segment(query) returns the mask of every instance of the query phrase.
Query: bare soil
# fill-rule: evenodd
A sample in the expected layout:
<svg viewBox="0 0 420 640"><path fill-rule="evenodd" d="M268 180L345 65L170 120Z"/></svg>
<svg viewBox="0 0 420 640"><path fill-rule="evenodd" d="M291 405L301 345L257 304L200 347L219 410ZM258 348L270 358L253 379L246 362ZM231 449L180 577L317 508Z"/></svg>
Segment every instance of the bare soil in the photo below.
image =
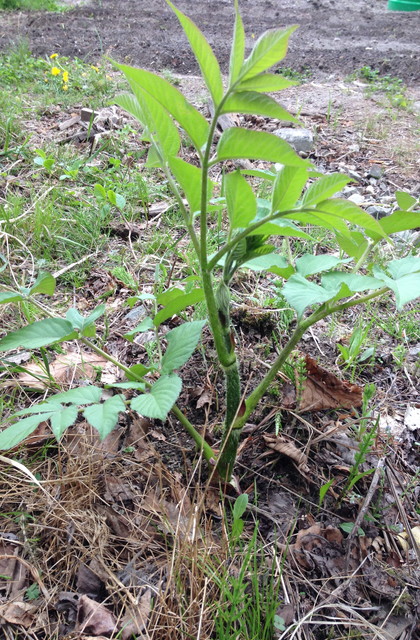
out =
<svg viewBox="0 0 420 640"><path fill-rule="evenodd" d="M354 0L340 3L335 0L298 0L291 2L284 0L240 0L247 37L247 50L251 48L255 38L268 29L297 24L301 27L292 39L284 65L296 69L308 68L318 77L333 74L342 76L365 64L403 79L409 84L416 84L420 76L420 12L392 12L387 10L386 0ZM34 54L43 55L58 52L63 55L80 57L92 61L105 52L119 61L128 60L133 64L159 70L167 68L183 74L197 72L197 66L181 28L164 0L124 0L93 0L83 5L78 3L72 10L63 14L48 13L4 12L0 17L0 50L24 37L28 39ZM216 51L224 72L227 68L233 17L233 2L229 0L194 0L179 0L176 4L198 24Z"/></svg>

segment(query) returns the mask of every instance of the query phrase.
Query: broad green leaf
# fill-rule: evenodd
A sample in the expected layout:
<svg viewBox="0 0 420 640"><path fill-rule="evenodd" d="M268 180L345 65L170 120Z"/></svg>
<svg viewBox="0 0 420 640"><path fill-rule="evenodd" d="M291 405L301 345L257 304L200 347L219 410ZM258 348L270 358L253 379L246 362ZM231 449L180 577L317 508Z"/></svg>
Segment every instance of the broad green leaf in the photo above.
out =
<svg viewBox="0 0 420 640"><path fill-rule="evenodd" d="M200 339L202 330L207 320L196 321L187 322L169 331L166 336L168 343L167 348L162 358L161 367L162 374L170 373L184 365L189 359L195 350Z"/></svg>
<svg viewBox="0 0 420 640"><path fill-rule="evenodd" d="M398 279L404 276L415 272L420 271L420 257L411 256L407 256L407 257L390 261L387 266L388 271L389 271L394 279Z"/></svg>
<svg viewBox="0 0 420 640"><path fill-rule="evenodd" d="M72 403L78 405L90 404L99 402L101 398L103 390L101 388L91 385L88 386L75 388L70 390L53 395L48 398L48 403L54 402L65 403Z"/></svg>
<svg viewBox="0 0 420 640"><path fill-rule="evenodd" d="M248 503L248 494L245 493L238 496L235 501L233 509L233 520L237 520L242 517L246 510Z"/></svg>
<svg viewBox="0 0 420 640"><path fill-rule="evenodd" d="M62 405L58 402L52 402L48 401L39 403L27 408L21 410L15 413L12 417L18 416L29 415L43 413L54 413L63 409Z"/></svg>
<svg viewBox="0 0 420 640"><path fill-rule="evenodd" d="M100 184L98 183L94 185L94 194L97 199L103 201L107 199L107 194L105 188Z"/></svg>
<svg viewBox="0 0 420 640"><path fill-rule="evenodd" d="M28 294L31 295L38 293L49 295L53 295L55 288L55 279L51 274L47 273L41 272L32 286L28 289Z"/></svg>
<svg viewBox="0 0 420 640"><path fill-rule="evenodd" d="M409 273L397 279L394 279L388 276L382 270L375 266L373 267L374 277L384 282L395 294L397 310L399 310L407 303L419 297L420 297L420 271Z"/></svg>
<svg viewBox="0 0 420 640"><path fill-rule="evenodd" d="M170 0L166 0L168 4L177 16L188 39L192 50L200 67L203 77L212 97L215 108L220 102L223 95L223 84L219 64L212 50L205 37L192 20L174 6Z"/></svg>
<svg viewBox="0 0 420 640"><path fill-rule="evenodd" d="M170 169L177 181L181 186L189 205L191 213L193 214L201 210L201 192L202 170L199 168L177 157L173 157L169 159ZM209 189L208 198L209 200L211 196L212 183L209 179L208 184Z"/></svg>
<svg viewBox="0 0 420 640"><path fill-rule="evenodd" d="M8 292L4 291L6 292L0 292L0 304L4 304L13 302L15 303L24 300L24 296L23 296L19 293L12 292Z"/></svg>
<svg viewBox="0 0 420 640"><path fill-rule="evenodd" d="M277 172L269 171L271 170L255 169L241 169L241 174L259 178L273 182L277 176Z"/></svg>
<svg viewBox="0 0 420 640"><path fill-rule="evenodd" d="M407 211L395 211L394 213L381 219L379 223L385 233L389 235L401 231L414 229L420 226L420 213Z"/></svg>
<svg viewBox="0 0 420 640"><path fill-rule="evenodd" d="M114 102L130 113L145 126L150 137L154 141L159 145L159 149L164 153L167 158L177 155L180 147L180 140L178 131L171 118L163 107L146 92L141 90L139 86L135 85L133 89L135 96L127 93L121 94L114 99Z"/></svg>
<svg viewBox="0 0 420 640"><path fill-rule="evenodd" d="M319 273L331 269L339 264L348 263L352 259L340 259L334 256L328 254L318 255L306 254L296 260L296 269L299 274L305 277L306 276Z"/></svg>
<svg viewBox="0 0 420 640"><path fill-rule="evenodd" d="M306 279L299 274L295 274L290 277L281 290L281 292L292 307L297 311L298 317L302 316L306 308L316 304L320 304L331 299L336 295L337 291L327 290L320 286Z"/></svg>
<svg viewBox="0 0 420 640"><path fill-rule="evenodd" d="M52 413L41 413L43 414L31 415L13 424L0 433L0 450L7 450L12 448L21 443L26 438L33 433L40 423L47 420L51 417Z"/></svg>
<svg viewBox="0 0 420 640"><path fill-rule="evenodd" d="M97 319L103 315L106 309L106 304L102 304L97 306L89 316L85 317L80 314L76 308L70 308L66 313L66 319L72 324L73 328L77 329L83 333L87 327L94 324Z"/></svg>
<svg viewBox="0 0 420 640"><path fill-rule="evenodd" d="M154 330L155 326L152 319L148 317L143 319L141 323L139 324L133 329L125 334L124 333L124 337L132 343L134 336L138 333L140 333L151 330Z"/></svg>
<svg viewBox="0 0 420 640"><path fill-rule="evenodd" d="M277 175L274 183L272 195L272 212L283 211L293 208L300 197L308 178L308 174L305 168L290 166L284 166Z"/></svg>
<svg viewBox="0 0 420 640"><path fill-rule="evenodd" d="M147 168L160 168L162 165L162 160L160 155L159 154L155 144L152 144L149 149L147 155L147 157L145 165Z"/></svg>
<svg viewBox="0 0 420 640"><path fill-rule="evenodd" d="M239 113L259 115L285 121L289 121L299 123L297 119L272 98L266 95L253 91L234 92L226 101L223 106L221 113Z"/></svg>
<svg viewBox="0 0 420 640"><path fill-rule="evenodd" d="M108 199L111 204L121 210L125 207L126 203L126 201L125 197L120 194L117 193L112 190L108 190L107 195L108 195Z"/></svg>
<svg viewBox="0 0 420 640"><path fill-rule="evenodd" d="M141 364L135 364L128 369L130 373L126 373L126 376L129 380L136 381L136 379L140 377L140 378L144 376L152 370L152 367L147 367Z"/></svg>
<svg viewBox="0 0 420 640"><path fill-rule="evenodd" d="M154 324L157 328L164 321L188 307L202 301L204 298L204 291L200 288L195 288L190 293L179 296L173 300L157 313L154 319Z"/></svg>
<svg viewBox="0 0 420 640"><path fill-rule="evenodd" d="M257 211L257 202L253 191L251 187L238 170L225 175L224 181L226 200L230 223L231 228L246 228L251 221L255 218Z"/></svg>
<svg viewBox="0 0 420 640"><path fill-rule="evenodd" d="M98 432L102 441L114 428L118 422L119 413L126 411L126 407L120 395L116 395L99 404L94 404L88 407L84 410L83 415L86 419Z"/></svg>
<svg viewBox="0 0 420 640"><path fill-rule="evenodd" d="M265 270L270 271L273 266L279 269L287 269L289 265L284 257L278 254L274 253L270 253L246 261L246 262L241 264L241 268L247 268L254 271L258 271Z"/></svg>
<svg viewBox="0 0 420 640"><path fill-rule="evenodd" d="M62 435L67 428L75 423L77 419L78 413L78 406L72 405L61 409L61 411L54 413L51 417L51 428L57 440L59 441Z"/></svg>
<svg viewBox="0 0 420 640"><path fill-rule="evenodd" d="M370 276L353 273L348 273L336 271L322 275L321 282L323 288L336 291L340 284L344 283L348 286L349 293L353 293L378 289L383 287L384 283Z"/></svg>
<svg viewBox="0 0 420 640"><path fill-rule="evenodd" d="M270 162L294 166L308 166L308 162L300 157L287 142L276 136L270 133L250 130L235 127L231 127L223 132L217 146L217 151L216 159L211 163L232 159L247 159L264 160Z"/></svg>
<svg viewBox="0 0 420 640"><path fill-rule="evenodd" d="M182 380L176 374L162 376L152 387L149 393L138 396L131 401L131 408L145 417L157 419L164 421L178 398L182 388Z"/></svg>
<svg viewBox="0 0 420 640"><path fill-rule="evenodd" d="M262 233L266 235L275 235L287 237L298 237L310 240L311 236L298 227L290 220L283 218L278 218L266 223L257 229L254 233L258 234Z"/></svg>
<svg viewBox="0 0 420 640"><path fill-rule="evenodd" d="M364 253L368 246L368 241L362 233L358 231L351 231L348 236L344 236L339 233L335 233L337 242L342 250L348 255L353 258L357 261Z"/></svg>
<svg viewBox="0 0 420 640"><path fill-rule="evenodd" d="M259 74L281 61L285 56L287 52L288 41L292 33L296 30L297 26L293 26L285 30L277 29L266 31L256 42L250 55L245 61L240 72L239 77L242 82Z"/></svg>
<svg viewBox="0 0 420 640"><path fill-rule="evenodd" d="M123 383L118 383L110 384L106 385L106 388L133 389L138 390L145 391L146 387L146 384L142 382L125 382Z"/></svg>
<svg viewBox="0 0 420 640"><path fill-rule="evenodd" d="M121 64L114 63L116 67L123 71L131 86L135 83L145 90L167 110L186 132L196 148L199 152L206 142L209 129L208 123L202 114L193 107L185 98L179 90L163 78L151 72Z"/></svg>
<svg viewBox="0 0 420 640"><path fill-rule="evenodd" d="M238 0L235 0L235 21L233 37L230 57L229 72L229 86L231 86L236 80L238 76L244 60L245 46L245 35L243 23L239 10L238 4Z"/></svg>
<svg viewBox="0 0 420 640"><path fill-rule="evenodd" d="M344 219L365 229L374 231L382 236L380 237L385 237L386 235L379 223L374 218L350 201L338 198L336 199L329 199L319 202L314 210L314 212L326 213L330 215L335 216L339 219Z"/></svg>
<svg viewBox="0 0 420 640"><path fill-rule="evenodd" d="M345 222L336 216L328 213L321 212L316 209L310 210L302 211L297 210L290 213L284 214L284 217L306 224L310 224L341 233L345 237L350 235L350 232Z"/></svg>
<svg viewBox="0 0 420 640"><path fill-rule="evenodd" d="M321 178L310 185L304 195L302 202L302 206L307 206L316 204L332 196L339 191L351 181L350 178L340 173L334 173Z"/></svg>
<svg viewBox="0 0 420 640"><path fill-rule="evenodd" d="M172 287L167 290L159 294L156 299L157 304L165 306L171 302L176 298L184 294L184 290L179 287Z"/></svg>
<svg viewBox="0 0 420 640"><path fill-rule="evenodd" d="M292 86L296 86L300 83L288 80L278 74L268 73L262 73L247 80L239 82L241 83L235 88L240 91L274 92L283 90Z"/></svg>
<svg viewBox="0 0 420 640"><path fill-rule="evenodd" d="M6 351L20 347L29 348L36 348L54 343L60 341L73 339L78 336L73 330L71 323L61 318L48 318L43 320L37 321L14 332L10 333L0 340L0 351Z"/></svg>
<svg viewBox="0 0 420 640"><path fill-rule="evenodd" d="M397 203L400 209L405 211L409 209L417 202L416 198L406 192L400 191L396 191L395 194L395 198L396 196Z"/></svg>

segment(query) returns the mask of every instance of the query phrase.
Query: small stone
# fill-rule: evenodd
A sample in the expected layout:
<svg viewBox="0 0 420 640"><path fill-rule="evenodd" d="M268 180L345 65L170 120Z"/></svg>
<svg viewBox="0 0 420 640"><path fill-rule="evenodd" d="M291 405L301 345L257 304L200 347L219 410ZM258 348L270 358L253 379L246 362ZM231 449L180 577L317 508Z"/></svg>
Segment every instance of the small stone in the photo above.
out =
<svg viewBox="0 0 420 640"><path fill-rule="evenodd" d="M368 207L367 206L366 212L377 219L380 219L384 217L389 214L390 210L389 208L385 207L380 207L373 205Z"/></svg>
<svg viewBox="0 0 420 640"><path fill-rule="evenodd" d="M383 196L381 199L383 203L394 203L395 199L393 196Z"/></svg>
<svg viewBox="0 0 420 640"><path fill-rule="evenodd" d="M357 205L360 205L364 203L365 202L365 198L360 194L358 193L354 193L356 194L353 194L347 199Z"/></svg>
<svg viewBox="0 0 420 640"><path fill-rule="evenodd" d="M360 182L362 178L361 175L354 170L349 170L348 173L349 177L350 177L359 182Z"/></svg>
<svg viewBox="0 0 420 640"><path fill-rule="evenodd" d="M277 136L290 144L294 148L296 152L308 153L314 149L314 138L312 132L306 129L279 128L272 132Z"/></svg>
<svg viewBox="0 0 420 640"><path fill-rule="evenodd" d="M360 151L360 146L357 144L352 144L348 146L348 151L352 153L356 153Z"/></svg>
<svg viewBox="0 0 420 640"><path fill-rule="evenodd" d="M357 188L353 186L347 186L342 189L342 192L344 196L349 196L358 193L357 190Z"/></svg>
<svg viewBox="0 0 420 640"><path fill-rule="evenodd" d="M135 307L128 312L125 317L125 318L128 322L133 324L137 324L147 315L147 311L145 307L142 305L138 305L140 306Z"/></svg>
<svg viewBox="0 0 420 640"><path fill-rule="evenodd" d="M380 179L382 176L383 172L381 167L377 165L372 165L370 169L369 168L368 176L369 176L375 179Z"/></svg>
<svg viewBox="0 0 420 640"><path fill-rule="evenodd" d="M365 192L370 194L373 195L377 192L376 191L374 187L371 184L366 187Z"/></svg>

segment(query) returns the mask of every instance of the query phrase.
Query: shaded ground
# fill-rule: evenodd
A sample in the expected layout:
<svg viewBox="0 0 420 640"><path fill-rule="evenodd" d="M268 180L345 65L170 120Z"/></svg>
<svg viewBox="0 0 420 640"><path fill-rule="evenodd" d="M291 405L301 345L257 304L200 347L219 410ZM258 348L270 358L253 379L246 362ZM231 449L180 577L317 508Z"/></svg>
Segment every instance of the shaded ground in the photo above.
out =
<svg viewBox="0 0 420 640"><path fill-rule="evenodd" d="M414 84L420 78L420 12L389 12L386 8L386 0L354 0L350 3L339 3L334 0L298 0L292 3L285 0L242 0L241 7L248 39L246 48L251 49L253 33L257 36L266 29L294 24L301 25L298 34L293 37L285 65L298 69L307 67L317 75L336 73L340 76L364 65L369 65ZM27 38L34 53L41 55L57 51L63 55L95 60L101 54L108 53L120 61L127 58L134 64L156 69L169 68L181 73L197 72L195 62L181 29L163 0L138 1L134 0L94 0L85 6L78 6L66 14L24 13L4 13L0 18L0 47L4 48L23 37ZM227 66L232 27L232 0L219 0L215 3L203 0L192 3L185 0L179 0L177 5L201 27L215 49L224 70Z"/></svg>

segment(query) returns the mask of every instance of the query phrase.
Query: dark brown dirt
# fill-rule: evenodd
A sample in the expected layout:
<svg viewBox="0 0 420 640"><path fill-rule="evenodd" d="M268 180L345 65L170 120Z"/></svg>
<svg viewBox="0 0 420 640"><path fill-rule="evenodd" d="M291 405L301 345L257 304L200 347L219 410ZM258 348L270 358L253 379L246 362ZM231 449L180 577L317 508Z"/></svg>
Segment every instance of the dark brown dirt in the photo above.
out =
<svg viewBox="0 0 420 640"><path fill-rule="evenodd" d="M253 39L267 29L299 24L301 29L292 37L289 53L283 65L299 70L308 67L317 77L333 74L342 76L362 66L367 65L403 79L409 84L414 84L420 79L420 12L388 12L386 0L354 0L340 3L336 0L241 0L240 4L247 34L247 51L252 47ZM164 0L93 0L84 6L78 6L65 14L43 13L3 13L0 17L0 50L23 37L29 40L33 53L43 55L58 52L63 55L80 57L92 61L105 52L119 61L127 59L134 65L160 70L166 68L184 74L197 71L196 65L180 26ZM218 56L223 70L227 69L232 28L233 0L193 0L178 0L177 5L195 21L205 33Z"/></svg>

